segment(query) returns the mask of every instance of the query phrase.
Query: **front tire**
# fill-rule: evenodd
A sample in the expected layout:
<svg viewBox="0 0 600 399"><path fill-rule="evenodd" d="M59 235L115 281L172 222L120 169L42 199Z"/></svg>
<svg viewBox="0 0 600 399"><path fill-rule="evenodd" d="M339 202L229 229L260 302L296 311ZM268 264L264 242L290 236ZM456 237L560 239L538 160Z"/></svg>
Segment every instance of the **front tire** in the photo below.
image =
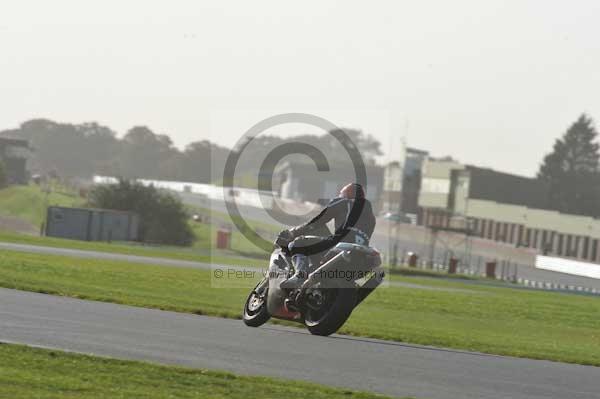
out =
<svg viewBox="0 0 600 399"><path fill-rule="evenodd" d="M268 279L263 279L252 291L248 297L244 307L243 316L243 320L246 325L252 327L259 327L268 321L271 316L268 311L266 301L268 294Z"/></svg>
<svg viewBox="0 0 600 399"><path fill-rule="evenodd" d="M328 336L336 332L347 320L351 314L357 302L357 295L355 287L340 287L338 288L332 288L322 289L322 291L327 298L321 308L315 309L308 307L304 315L305 324L312 335Z"/></svg>

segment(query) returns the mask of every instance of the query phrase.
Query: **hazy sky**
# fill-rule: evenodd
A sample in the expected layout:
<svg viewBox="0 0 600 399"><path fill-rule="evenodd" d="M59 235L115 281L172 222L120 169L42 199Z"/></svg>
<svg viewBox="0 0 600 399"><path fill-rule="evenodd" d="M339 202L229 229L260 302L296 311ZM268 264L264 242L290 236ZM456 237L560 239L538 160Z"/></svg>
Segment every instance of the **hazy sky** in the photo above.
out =
<svg viewBox="0 0 600 399"><path fill-rule="evenodd" d="M14 127L28 118L44 117L67 122L99 121L122 133L135 124L144 124L161 133L168 133L179 146L206 137L231 146L254 122L279 112L309 112L328 118L338 125L360 128L380 139L391 157L402 135L410 146L426 149L435 155L451 155L464 162L527 175L534 174L544 153L550 150L554 140L584 111L600 122L600 1L396 1L384 2L316 1L312 2L216 1L26 1L4 2L0 14L0 129Z"/></svg>

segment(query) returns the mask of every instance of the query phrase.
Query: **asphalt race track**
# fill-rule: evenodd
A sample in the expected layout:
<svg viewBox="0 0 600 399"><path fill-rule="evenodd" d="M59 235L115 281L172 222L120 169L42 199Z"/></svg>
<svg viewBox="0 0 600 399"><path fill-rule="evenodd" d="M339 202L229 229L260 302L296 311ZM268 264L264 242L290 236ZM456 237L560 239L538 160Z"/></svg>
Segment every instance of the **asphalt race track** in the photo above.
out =
<svg viewBox="0 0 600 399"><path fill-rule="evenodd" d="M583 399L600 398L599 386L600 368L504 357L345 336L320 337L312 336L303 330L278 326L266 326L256 329L245 327L241 321L183 314L4 289L0 289L0 341L26 344L128 359L137 359L170 364L227 370L242 374L271 376L305 380L330 385L377 392L398 396L408 395L427 399L478 398L557 398Z"/></svg>

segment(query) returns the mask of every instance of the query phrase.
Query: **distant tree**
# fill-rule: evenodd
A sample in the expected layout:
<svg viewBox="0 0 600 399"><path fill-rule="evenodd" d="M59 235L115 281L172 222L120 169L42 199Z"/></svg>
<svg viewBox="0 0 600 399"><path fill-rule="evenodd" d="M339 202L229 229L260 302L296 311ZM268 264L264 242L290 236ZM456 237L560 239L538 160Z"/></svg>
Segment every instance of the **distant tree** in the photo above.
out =
<svg viewBox="0 0 600 399"><path fill-rule="evenodd" d="M4 165L1 160L0 163L0 189L6 187L7 183L7 178L5 169Z"/></svg>
<svg viewBox="0 0 600 399"><path fill-rule="evenodd" d="M108 175L113 174L113 162L115 155L119 153L120 148L119 141L116 137L116 133L112 129L94 122L89 122L74 126L83 137L84 144L82 146L81 150L83 150L89 163L90 174L104 174Z"/></svg>
<svg viewBox="0 0 600 399"><path fill-rule="evenodd" d="M351 160L339 139L345 144L356 147L365 165L374 165L376 157L382 154L379 141L359 130L343 128L345 136L335 135L336 131L320 135L308 134L286 137L262 135L253 139L243 152L237 169L248 176L240 176L236 173L236 183L251 187L255 187L258 180L257 174L268 154L278 146L289 143L299 143L308 144L318 151L324 154L329 164L339 168L346 168L353 171L353 163L356 159ZM306 154L296 154L285 157L286 161L311 162Z"/></svg>
<svg viewBox="0 0 600 399"><path fill-rule="evenodd" d="M556 140L552 152L545 156L538 173L538 178L547 183L549 190L549 203L553 208L565 213L600 216L600 175L599 162L600 158L599 145L596 140L598 135L591 118L583 113L570 127L562 138Z"/></svg>
<svg viewBox="0 0 600 399"><path fill-rule="evenodd" d="M207 140L203 140L190 143L185 149L183 153L184 161L184 180L202 183L210 183L218 180L221 178L227 157L229 154L229 149L217 145Z"/></svg>
<svg viewBox="0 0 600 399"><path fill-rule="evenodd" d="M166 135L155 134L151 129L145 126L135 126L128 131L121 141L121 148L117 162L119 175L126 178L160 178L160 164L165 161L176 151L170 138Z"/></svg>
<svg viewBox="0 0 600 399"><path fill-rule="evenodd" d="M89 195L90 205L98 208L131 211L137 213L140 217L139 236L141 241L146 242L173 245L191 245L195 239L194 234L188 223L188 216L182 202L176 197L164 191L160 191L152 186L147 186L137 183L121 180L117 184L96 186L91 191Z"/></svg>
<svg viewBox="0 0 600 399"><path fill-rule="evenodd" d="M344 128L336 130L343 132L347 138L348 144L354 144L360 152L363 158L365 163L371 164L375 162L375 157L382 155L381 147L381 143L371 135L366 134L360 130ZM333 133L322 137L323 142L324 141L333 148L339 148L340 144L333 134L337 131L333 131L329 133Z"/></svg>

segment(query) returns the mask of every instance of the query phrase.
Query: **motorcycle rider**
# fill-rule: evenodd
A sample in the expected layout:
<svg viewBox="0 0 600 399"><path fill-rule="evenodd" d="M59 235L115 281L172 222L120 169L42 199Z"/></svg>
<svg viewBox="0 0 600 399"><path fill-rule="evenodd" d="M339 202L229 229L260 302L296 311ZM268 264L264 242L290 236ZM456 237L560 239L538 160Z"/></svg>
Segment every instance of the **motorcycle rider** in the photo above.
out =
<svg viewBox="0 0 600 399"><path fill-rule="evenodd" d="M285 289L294 289L300 287L307 278L310 265L310 255L321 254L330 249L340 242L349 242L368 246L370 239L375 227L376 219L370 201L365 198L365 192L361 184L351 183L346 185L341 189L337 198L332 199L324 209L316 216L305 224L288 230L284 230L281 234L286 235L293 240L288 247L291 254L295 272L294 276L282 282L280 286ZM333 218L335 225L335 233L331 235L326 225ZM322 235L325 230L329 236L316 239L303 237L307 235Z"/></svg>

